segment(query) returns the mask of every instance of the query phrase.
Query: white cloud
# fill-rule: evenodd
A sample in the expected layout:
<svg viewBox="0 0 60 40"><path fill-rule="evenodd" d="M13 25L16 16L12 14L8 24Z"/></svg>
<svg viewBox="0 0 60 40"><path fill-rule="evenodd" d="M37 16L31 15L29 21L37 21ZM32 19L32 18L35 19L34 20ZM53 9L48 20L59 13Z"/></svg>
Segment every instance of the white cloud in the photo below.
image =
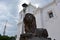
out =
<svg viewBox="0 0 60 40"><path fill-rule="evenodd" d="M6 18L6 16L8 13L8 8L6 4L2 2L0 2L0 18Z"/></svg>
<svg viewBox="0 0 60 40"><path fill-rule="evenodd" d="M6 16L5 15L1 15L0 18L1 19L6 18Z"/></svg>
<svg viewBox="0 0 60 40"><path fill-rule="evenodd" d="M1 19L0 20L6 19L5 20L9 19L9 17L11 17L16 20L17 19L18 21L18 16L15 17L15 16L11 14L9 10L12 8L10 7L8 8L6 4L2 2L0 4L0 17Z"/></svg>
<svg viewBox="0 0 60 40"><path fill-rule="evenodd" d="M0 22L0 34L4 35L3 34L3 30L6 24L6 36L7 35L12 36L16 35L16 31L14 26L13 25L13 24L7 22L7 24L6 22L2 22L1 24ZM11 34L11 33L12 33L13 34ZM9 34L10 34L10 35L9 35Z"/></svg>
<svg viewBox="0 0 60 40"><path fill-rule="evenodd" d="M7 10L7 6L6 3L0 2L0 11L3 10Z"/></svg>
<svg viewBox="0 0 60 40"><path fill-rule="evenodd" d="M11 31L7 30L6 33L6 35L10 36L14 36L18 33L15 31Z"/></svg>
<svg viewBox="0 0 60 40"><path fill-rule="evenodd" d="M16 25L16 23L14 23L16 19L19 19L13 15L11 14L11 9L12 9L11 4L7 6L7 4L5 2L0 2L0 34L3 34L3 29L4 29L5 23L7 27L6 27L6 31L9 31L9 32L7 32L7 35L9 35L9 32L11 33L14 33L14 30L15 30L16 26L14 27L14 25ZM14 21L13 23L14 23L14 25L11 23L10 22ZM8 20L9 22L7 22L7 24L6 24L6 20ZM14 34L11 34L11 35L14 35ZM2 23L1 20L2 20ZM13 31L13 32L12 31Z"/></svg>
<svg viewBox="0 0 60 40"><path fill-rule="evenodd" d="M7 22L4 22L0 23L1 28L3 26L4 28L5 24L7 28L9 28L13 27L13 24Z"/></svg>
<svg viewBox="0 0 60 40"><path fill-rule="evenodd" d="M28 4L30 1L31 0L20 0L20 2L21 4L26 3Z"/></svg>
<svg viewBox="0 0 60 40"><path fill-rule="evenodd" d="M9 23L7 23L6 26L9 27L13 27L13 25Z"/></svg>

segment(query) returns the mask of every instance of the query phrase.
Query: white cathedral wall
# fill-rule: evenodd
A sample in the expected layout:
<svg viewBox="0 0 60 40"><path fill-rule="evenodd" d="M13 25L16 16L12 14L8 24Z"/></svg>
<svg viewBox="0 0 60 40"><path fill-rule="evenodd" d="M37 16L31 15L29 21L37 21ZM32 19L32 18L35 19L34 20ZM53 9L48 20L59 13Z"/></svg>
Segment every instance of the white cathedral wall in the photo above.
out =
<svg viewBox="0 0 60 40"><path fill-rule="evenodd" d="M20 38L21 33L22 35L22 30L23 20L24 14L22 10L20 13L19 11L19 20L17 21L19 21L17 25L17 36L16 40L19 40Z"/></svg>
<svg viewBox="0 0 60 40"><path fill-rule="evenodd" d="M42 27L41 22L41 18L40 13L41 13L40 9L35 7L30 4L29 5L26 10L26 13L30 13L34 15L36 19L37 28L41 28Z"/></svg>
<svg viewBox="0 0 60 40"><path fill-rule="evenodd" d="M37 8L33 6L30 4L29 4L26 10L26 13L29 13L34 14L35 10L37 10Z"/></svg>
<svg viewBox="0 0 60 40"><path fill-rule="evenodd" d="M46 28L49 34L49 38L50 37L53 39L60 40L60 30L59 32L60 28L60 13L59 15L60 11L59 12L60 8L59 5L58 5L53 4L43 9L43 16L44 24L44 28ZM52 10L53 14L54 17L50 18L49 19L48 11L51 10Z"/></svg>
<svg viewBox="0 0 60 40"><path fill-rule="evenodd" d="M35 13L37 14L34 14L35 18L36 18L36 22L37 28L42 28L41 19L41 11L38 9Z"/></svg>
<svg viewBox="0 0 60 40"><path fill-rule="evenodd" d="M41 22L42 20L41 19L42 18L41 15L43 13L43 26L44 26L44 28L46 28L49 34L49 37L51 37L53 39L55 38L56 40L59 40L60 38L59 39L60 35L59 36L60 32L59 29L60 29L59 25L60 26L60 14L59 13L60 13L59 9L60 10L59 5L58 6L55 6L55 4L53 4L45 8L44 8L41 14L41 10L38 9L35 9L35 7L32 7L31 6L29 8L27 8L26 13L32 13L33 14L34 13L34 15L36 17L36 24L37 24L37 28L41 28L42 27L42 24L41 24L42 22ZM22 21L21 18L20 19L21 21L18 22L21 22L21 24L18 24L17 40L19 40L20 37L20 35L22 31ZM53 11L53 15L55 16L53 18L49 18L48 13L49 10L52 10ZM24 15L24 14L21 14ZM23 17L22 17L23 20ZM20 17L21 17L21 16Z"/></svg>
<svg viewBox="0 0 60 40"><path fill-rule="evenodd" d="M20 34L22 34L22 23L20 23L18 24L17 35L17 39L15 40L19 40L20 38Z"/></svg>
<svg viewBox="0 0 60 40"><path fill-rule="evenodd" d="M24 14L22 10L19 14L19 23L16 25L18 26L17 33L17 39L15 40L19 40L20 36L21 33L22 35L22 27L24 27L23 22ZM36 10L36 8L32 6L28 6L30 7L27 7L25 15L27 13L32 13L33 15ZM24 33L24 28L23 31Z"/></svg>
<svg viewBox="0 0 60 40"><path fill-rule="evenodd" d="M56 3L60 3L60 0L56 0Z"/></svg>

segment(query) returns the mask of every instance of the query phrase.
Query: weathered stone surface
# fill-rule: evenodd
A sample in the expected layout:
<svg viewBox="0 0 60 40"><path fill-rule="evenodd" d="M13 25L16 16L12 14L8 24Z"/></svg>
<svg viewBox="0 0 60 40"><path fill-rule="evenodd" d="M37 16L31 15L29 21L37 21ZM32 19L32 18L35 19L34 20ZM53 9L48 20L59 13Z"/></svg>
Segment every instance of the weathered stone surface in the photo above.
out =
<svg viewBox="0 0 60 40"><path fill-rule="evenodd" d="M27 13L24 18L23 21L25 25L25 32L28 33L34 33L36 28L36 20L33 14L29 13Z"/></svg>
<svg viewBox="0 0 60 40"><path fill-rule="evenodd" d="M20 40L50 40L52 39L48 38L48 34L47 30L43 28L38 28L40 29L36 28L36 22L35 18L32 14L28 13L27 13L24 18L23 21L25 25L25 33L20 35Z"/></svg>
<svg viewBox="0 0 60 40"><path fill-rule="evenodd" d="M33 38L27 40L51 40L51 39L40 37L42 38L37 37L33 37Z"/></svg>
<svg viewBox="0 0 60 40"><path fill-rule="evenodd" d="M37 30L36 28L36 34L38 37L42 37L47 38L48 37L48 33L46 29L42 28L38 28Z"/></svg>

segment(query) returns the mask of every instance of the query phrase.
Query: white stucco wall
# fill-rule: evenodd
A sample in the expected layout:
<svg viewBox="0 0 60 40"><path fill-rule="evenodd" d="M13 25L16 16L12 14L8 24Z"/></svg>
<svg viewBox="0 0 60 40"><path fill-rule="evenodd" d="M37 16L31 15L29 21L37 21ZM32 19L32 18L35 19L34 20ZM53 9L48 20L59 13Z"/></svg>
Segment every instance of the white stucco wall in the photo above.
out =
<svg viewBox="0 0 60 40"><path fill-rule="evenodd" d="M37 8L30 4L29 5L27 8L26 13L31 13L35 16L36 20L37 29L38 28L42 28L41 19L41 12L40 8Z"/></svg>
<svg viewBox="0 0 60 40"><path fill-rule="evenodd" d="M35 15L34 15L36 19L36 22L37 28L42 28L41 21L41 16L40 15L41 11L39 10L37 10Z"/></svg>
<svg viewBox="0 0 60 40"><path fill-rule="evenodd" d="M26 10L26 13L30 13L35 14L33 13L37 8L33 6L30 4L29 4Z"/></svg>
<svg viewBox="0 0 60 40"><path fill-rule="evenodd" d="M26 11L26 13L30 13L35 14L33 15L37 18L36 19L37 28L42 28L40 27L44 26L44 28L46 28L49 34L49 37L53 38L52 39L56 38L54 39L59 40L60 38L60 30L59 32L60 26L59 28L60 24L60 13L59 15L60 11L60 3L57 5L53 4L47 7L43 8L42 13L41 10L41 9L36 8L32 6L29 6ZM21 24L18 24L18 29L17 36L18 34L17 39L18 40L22 31L22 22L23 16L22 19L20 18L19 22L21 22ZM54 17L53 18L49 18L48 11L51 10L52 10ZM41 13L43 15L43 17L41 17ZM43 21L43 25L41 24ZM22 15L24 15L23 12ZM21 12L20 11L20 13L21 13ZM21 17L21 16L20 15L20 17ZM43 19L43 20L42 21L42 19Z"/></svg>
<svg viewBox="0 0 60 40"><path fill-rule="evenodd" d="M53 39L60 40L60 30L59 32L60 28L60 10L59 12L60 8L60 6L59 8L60 4L58 5L52 4L51 6L44 8L43 12L44 22L44 28L46 28L48 30L49 36L50 37ZM51 10L52 10L54 17L53 18L49 18L48 11Z"/></svg>
<svg viewBox="0 0 60 40"><path fill-rule="evenodd" d="M18 24L17 35L17 39L15 40L19 40L20 36L20 35L22 32L22 23L20 24Z"/></svg>
<svg viewBox="0 0 60 40"><path fill-rule="evenodd" d="M29 4L29 7L27 7L26 12L24 15L23 9L19 14L19 23L16 25L18 26L17 33L17 39L15 40L19 40L20 36L21 33L22 35L22 29L24 33L24 29L21 28L24 27L23 23L23 19L25 14L27 13L31 13L34 14L34 12L38 9L36 7L32 6ZM32 9L32 10L31 11L31 9Z"/></svg>

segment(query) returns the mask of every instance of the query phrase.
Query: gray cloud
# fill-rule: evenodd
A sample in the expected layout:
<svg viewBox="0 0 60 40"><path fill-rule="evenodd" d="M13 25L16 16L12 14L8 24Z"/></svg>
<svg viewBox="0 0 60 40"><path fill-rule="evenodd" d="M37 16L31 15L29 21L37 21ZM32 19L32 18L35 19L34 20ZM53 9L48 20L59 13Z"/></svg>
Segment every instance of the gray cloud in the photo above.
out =
<svg viewBox="0 0 60 40"><path fill-rule="evenodd" d="M7 35L11 36L16 35L17 28L17 24L16 20L18 20L18 10L17 3L18 5L18 0L0 0L0 30L0 34L3 34L4 25L6 22L7 19L8 21L8 22L6 30L6 35ZM2 9L1 7L2 5L3 7ZM5 10L5 8L6 8L6 9Z"/></svg>

